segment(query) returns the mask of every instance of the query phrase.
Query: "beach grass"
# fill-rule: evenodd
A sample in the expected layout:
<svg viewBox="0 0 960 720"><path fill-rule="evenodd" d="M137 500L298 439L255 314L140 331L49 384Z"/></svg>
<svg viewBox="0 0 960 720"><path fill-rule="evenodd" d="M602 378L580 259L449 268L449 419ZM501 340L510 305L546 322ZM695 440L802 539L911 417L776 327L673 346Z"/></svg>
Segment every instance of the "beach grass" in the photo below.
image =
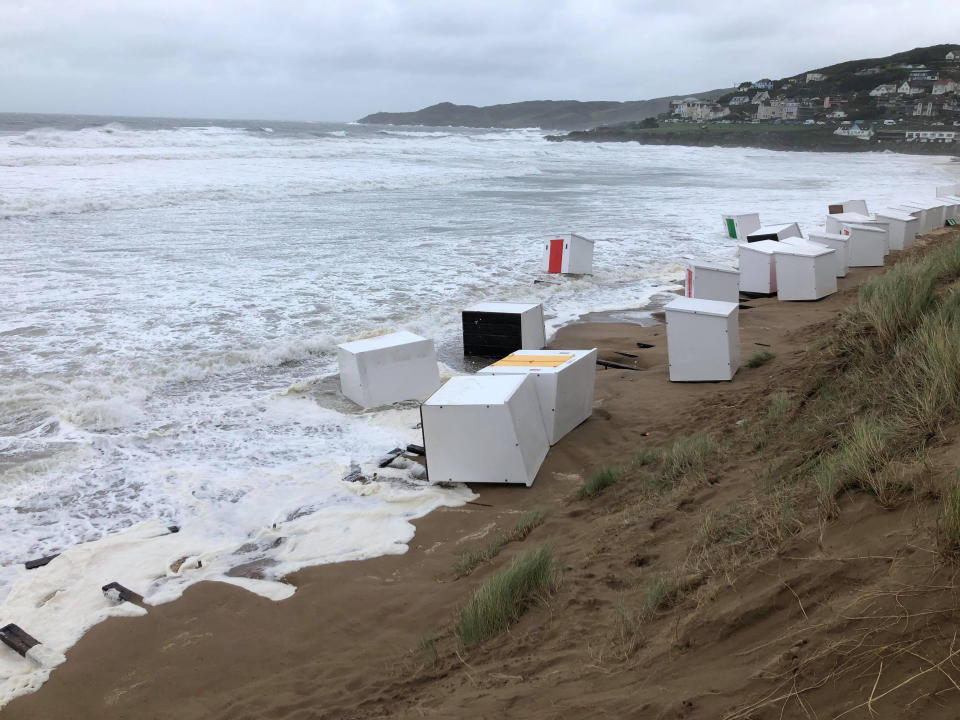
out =
<svg viewBox="0 0 960 720"><path fill-rule="evenodd" d="M576 497L581 500L595 498L601 494L610 487L622 481L624 477L624 471L619 468L608 466L604 466L592 474L588 480L584 482L577 491Z"/></svg>
<svg viewBox="0 0 960 720"><path fill-rule="evenodd" d="M708 461L712 458L715 452L715 444L707 433L697 433L690 436L677 438L667 449L664 454L661 470L661 476L667 483L674 483L684 477L705 478Z"/></svg>
<svg viewBox="0 0 960 720"><path fill-rule="evenodd" d="M643 446L638 448L634 455L634 464L642 467L657 463L662 458L662 453L660 449L652 446Z"/></svg>
<svg viewBox="0 0 960 720"><path fill-rule="evenodd" d="M488 543L479 548L467 551L461 554L454 569L455 579L468 575L480 565L488 562L495 558L507 544L524 540L534 529L543 523L547 515L546 511L541 509L535 509L521 513L515 524L509 530L495 533Z"/></svg>
<svg viewBox="0 0 960 720"><path fill-rule="evenodd" d="M548 597L557 587L561 578L560 565L550 544L546 544L528 550L517 556L507 568L488 580L473 593L459 613L456 624L456 633L459 643L466 648L472 647L508 628L522 616L530 606Z"/></svg>
<svg viewBox="0 0 960 720"><path fill-rule="evenodd" d="M750 357L746 364L750 368L757 368L762 366L775 358L775 354L768 349L764 349Z"/></svg>

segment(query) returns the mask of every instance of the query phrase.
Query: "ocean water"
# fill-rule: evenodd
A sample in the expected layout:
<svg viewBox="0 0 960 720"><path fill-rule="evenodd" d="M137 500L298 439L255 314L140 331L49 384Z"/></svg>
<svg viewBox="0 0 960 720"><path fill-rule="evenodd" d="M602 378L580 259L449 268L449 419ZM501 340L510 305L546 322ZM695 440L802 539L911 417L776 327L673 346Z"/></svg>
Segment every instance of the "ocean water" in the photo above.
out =
<svg viewBox="0 0 960 720"><path fill-rule="evenodd" d="M469 489L431 487L415 465L380 471L377 481L362 485L340 480L354 465L371 475L377 458L393 447L420 441L416 404L361 413L337 393L335 344L402 328L436 339L445 376L465 371L459 339L459 308L483 299L543 301L551 331L589 311L642 307L655 294L676 285L687 257L734 262L736 246L722 235L721 212L760 211L764 222L798 221L808 229L820 225L828 203L863 196L872 207L934 194L934 185L960 180L960 168L942 158L877 153L854 155L547 142L540 131L378 127L323 123L278 123L0 115L0 614L0 626L15 621L48 646L46 660L23 660L0 645L0 704L41 684L52 666L86 628L108 616L143 612L105 599L99 587L117 580L157 603L172 599L200 579L222 580L280 600L295 591L279 579L303 566L403 552L413 535L412 518L471 499ZM594 276L545 279L539 268L543 236L572 231L597 239ZM62 552L47 568L26 572L24 560Z"/></svg>

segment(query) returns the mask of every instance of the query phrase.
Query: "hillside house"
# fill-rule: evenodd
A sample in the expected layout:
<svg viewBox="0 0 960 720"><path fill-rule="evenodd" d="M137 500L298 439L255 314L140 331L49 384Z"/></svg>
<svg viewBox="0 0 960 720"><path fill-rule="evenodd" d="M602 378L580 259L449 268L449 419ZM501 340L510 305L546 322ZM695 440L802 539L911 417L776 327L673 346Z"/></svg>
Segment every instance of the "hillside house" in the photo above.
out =
<svg viewBox="0 0 960 720"><path fill-rule="evenodd" d="M745 95L737 95L732 97L728 103L729 106L735 106L744 104L748 104L750 100L749 96Z"/></svg>
<svg viewBox="0 0 960 720"><path fill-rule="evenodd" d="M881 84L870 91L869 95L872 97L878 97L895 94L897 91L897 84Z"/></svg>
<svg viewBox="0 0 960 720"><path fill-rule="evenodd" d="M954 142L956 137L957 133L952 131L906 131L905 135L908 142L937 142L939 143Z"/></svg>
<svg viewBox="0 0 960 720"><path fill-rule="evenodd" d="M939 74L935 71L923 66L911 69L908 75L908 80L935 80L939 79Z"/></svg>
<svg viewBox="0 0 960 720"><path fill-rule="evenodd" d="M916 81L904 81L898 88L898 93L909 96L914 95L920 95L927 92L926 86L920 82Z"/></svg>
<svg viewBox="0 0 960 720"><path fill-rule="evenodd" d="M723 107L711 101L703 100L693 97L689 97L682 100L671 102L671 106L672 114L687 120L698 122L709 120L718 119L730 114L729 108Z"/></svg>
<svg viewBox="0 0 960 720"><path fill-rule="evenodd" d="M762 91L755 94L750 100L751 104L759 104L770 100L770 93L766 91Z"/></svg>
<svg viewBox="0 0 960 720"><path fill-rule="evenodd" d="M823 101L823 108L828 109L832 107L841 107L847 104L849 102L846 98L834 96L826 96Z"/></svg>
<svg viewBox="0 0 960 720"><path fill-rule="evenodd" d="M946 78L934 82L932 90L932 94L939 95L956 93L958 86L956 82L952 79Z"/></svg>
<svg viewBox="0 0 960 720"><path fill-rule="evenodd" d="M817 72L806 73L805 83L816 82L820 82L826 79L827 76L825 74Z"/></svg>
<svg viewBox="0 0 960 720"><path fill-rule="evenodd" d="M951 61L960 59L960 51L949 51L945 56L945 60Z"/></svg>
<svg viewBox="0 0 960 720"><path fill-rule="evenodd" d="M772 90L774 85L772 80L766 78L753 82L750 89L767 90Z"/></svg>
<svg viewBox="0 0 960 720"><path fill-rule="evenodd" d="M870 67L868 68L864 68L857 71L854 74L861 77L875 75L881 73L881 68L877 67Z"/></svg>
<svg viewBox="0 0 960 720"><path fill-rule="evenodd" d="M833 120L844 119L847 117L847 113L843 109L837 108L826 115L827 118Z"/></svg>
<svg viewBox="0 0 960 720"><path fill-rule="evenodd" d="M834 131L835 135L850 137L862 140L870 140L874 134L873 126L867 127L862 126L858 120L852 124L844 123Z"/></svg>

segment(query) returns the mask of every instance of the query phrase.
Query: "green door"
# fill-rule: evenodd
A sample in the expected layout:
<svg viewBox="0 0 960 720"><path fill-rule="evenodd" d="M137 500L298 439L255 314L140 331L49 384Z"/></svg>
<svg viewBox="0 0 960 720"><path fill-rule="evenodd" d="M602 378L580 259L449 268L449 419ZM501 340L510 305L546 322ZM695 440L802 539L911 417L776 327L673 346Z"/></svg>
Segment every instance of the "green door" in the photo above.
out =
<svg viewBox="0 0 960 720"><path fill-rule="evenodd" d="M728 234L730 238L736 239L737 237L735 220L732 218L727 218L726 221Z"/></svg>

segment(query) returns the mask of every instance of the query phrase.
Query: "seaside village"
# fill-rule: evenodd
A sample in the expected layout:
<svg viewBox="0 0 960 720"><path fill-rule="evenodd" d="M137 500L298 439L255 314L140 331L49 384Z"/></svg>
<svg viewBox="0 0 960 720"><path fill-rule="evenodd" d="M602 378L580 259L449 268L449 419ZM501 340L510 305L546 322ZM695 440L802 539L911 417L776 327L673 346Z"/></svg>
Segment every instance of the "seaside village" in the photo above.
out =
<svg viewBox="0 0 960 720"><path fill-rule="evenodd" d="M402 455L424 455L430 482L531 484L550 448L592 414L595 365L618 366L597 358L597 350L547 349L543 309L539 303L489 301L462 309L463 354L494 361L475 374L451 377L442 386L433 341L405 331L338 345L341 389L345 396L366 409L409 400L421 400L422 444L396 449L378 462L382 469ZM890 251L908 249L918 234L960 222L960 184L937 187L937 196L871 212L863 199L828 206L825 227L803 233L796 222L763 225L759 213L734 213L722 217L722 233L738 243L739 268L692 262L686 270L685 293L664 307L670 382L731 382L741 364L738 316L741 297L775 296L782 301L815 301L837 292L837 278L845 276L849 268L883 266ZM574 234L551 237L544 241L542 271L576 275L592 273L594 242Z"/></svg>
<svg viewBox="0 0 960 720"><path fill-rule="evenodd" d="M883 66L865 66L832 75L824 72L811 72L777 81L764 78L755 82L742 82L735 90L713 101L692 97L671 101L671 111L661 122L800 124L810 126L835 126L834 134L877 143L954 143L960 128L960 47L949 50L941 60L924 63L900 63Z"/></svg>

